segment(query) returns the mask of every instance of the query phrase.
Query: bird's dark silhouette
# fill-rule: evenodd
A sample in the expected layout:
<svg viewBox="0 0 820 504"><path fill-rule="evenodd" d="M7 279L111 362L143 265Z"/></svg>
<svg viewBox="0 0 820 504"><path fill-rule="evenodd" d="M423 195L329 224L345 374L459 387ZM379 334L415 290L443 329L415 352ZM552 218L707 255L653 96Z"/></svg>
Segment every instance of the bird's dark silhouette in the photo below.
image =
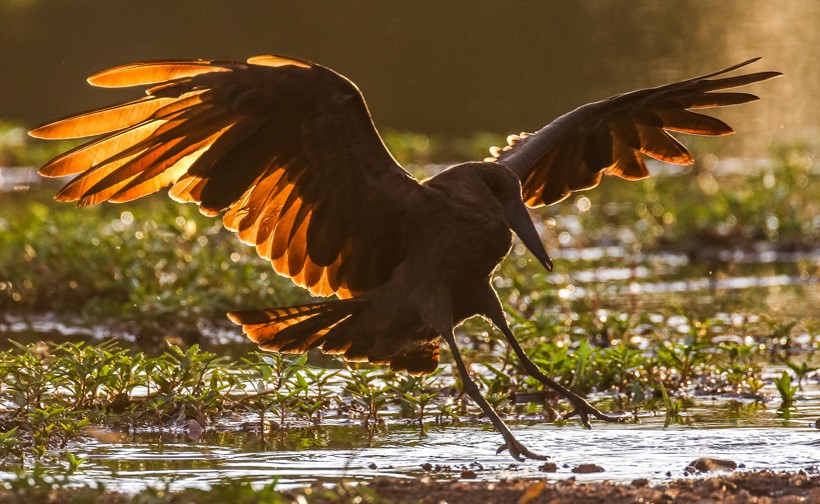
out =
<svg viewBox="0 0 820 504"><path fill-rule="evenodd" d="M430 373L438 366L440 339L449 345L466 392L502 434L505 448L516 458L542 458L519 443L477 388L460 355L453 329L470 316L482 315L500 329L529 374L566 397L587 428L590 415L605 421L617 421L543 373L525 354L509 327L489 279L517 236L546 269L553 268L526 208L560 202L572 192L596 187L606 173L634 181L649 176L642 155L677 164L692 164L692 156L668 131L702 135L725 135L734 132L725 122L690 110L751 102L759 98L749 93L723 91L775 77L776 71L728 77L723 75L755 61L751 60L705 76L632 92L583 106L562 116L535 133L509 136L507 147L491 149L492 158L454 166L426 180L418 182L391 157L375 128L361 93L351 81L326 67L290 57L258 56L243 62L192 60L142 62L113 68L88 78L91 84L104 87L149 86L144 98L58 120L31 130L31 136L53 139L100 136L67 152L40 168L41 175L55 177L79 174L56 194L59 201L78 201L80 206L132 200L170 186L170 196L178 201L196 203L204 215L223 213L223 224L272 263L275 270L318 296L337 295L337 299L300 306L233 312L228 315L263 350L296 353L318 348L353 361L367 361L416 374Z"/></svg>

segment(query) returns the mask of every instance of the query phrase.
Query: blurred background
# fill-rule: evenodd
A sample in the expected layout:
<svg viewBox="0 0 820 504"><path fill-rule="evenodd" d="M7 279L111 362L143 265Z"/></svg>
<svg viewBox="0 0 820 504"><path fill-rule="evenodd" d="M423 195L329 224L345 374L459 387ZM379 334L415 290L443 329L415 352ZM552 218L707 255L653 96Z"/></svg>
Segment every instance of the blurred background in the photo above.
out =
<svg viewBox="0 0 820 504"><path fill-rule="evenodd" d="M438 1L392 2L361 0L339 3L292 1L203 2L196 0L113 2L109 0L3 0L0 4L0 58L6 70L0 80L0 118L29 126L135 95L136 91L97 90L87 85L84 78L105 68L133 61L166 58L244 59L252 55L273 53L300 57L328 66L351 78L363 90L378 127L447 138L467 136L479 131L506 133L537 129L555 117L579 105L617 93L710 72L758 55L765 58L751 70L781 70L787 77L766 85L762 103L724 113L742 135L719 141L721 151L736 156L761 156L773 140L802 138L817 132L820 121L820 71L816 48L820 46L820 2L809 0L773 2L767 0L671 1L597 0L578 3L550 0L508 2Z"/></svg>

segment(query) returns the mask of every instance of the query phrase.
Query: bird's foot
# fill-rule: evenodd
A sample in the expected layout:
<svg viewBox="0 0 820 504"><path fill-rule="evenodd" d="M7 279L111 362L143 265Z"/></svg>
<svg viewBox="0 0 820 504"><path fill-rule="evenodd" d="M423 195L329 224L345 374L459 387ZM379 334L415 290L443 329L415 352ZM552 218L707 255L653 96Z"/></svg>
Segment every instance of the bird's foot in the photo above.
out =
<svg viewBox="0 0 820 504"><path fill-rule="evenodd" d="M579 416L582 424L586 429L591 429L590 419L590 415L600 420L610 423L618 423L627 421L627 417L623 415L612 415L604 413L594 407L582 397L575 395L568 398L575 408L572 411L563 416L563 419L567 419L577 415Z"/></svg>
<svg viewBox="0 0 820 504"><path fill-rule="evenodd" d="M539 460L547 460L549 456L540 455L532 452L528 449L513 437L508 440L498 448L496 453L499 454L506 450L509 450L511 456L517 460L522 461L526 459Z"/></svg>

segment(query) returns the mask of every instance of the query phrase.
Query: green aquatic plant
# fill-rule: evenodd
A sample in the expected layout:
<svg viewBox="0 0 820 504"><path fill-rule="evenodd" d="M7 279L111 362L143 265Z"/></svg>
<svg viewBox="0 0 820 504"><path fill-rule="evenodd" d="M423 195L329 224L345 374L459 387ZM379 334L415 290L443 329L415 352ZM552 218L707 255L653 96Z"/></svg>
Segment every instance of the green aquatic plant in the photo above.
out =
<svg viewBox="0 0 820 504"><path fill-rule="evenodd" d="M574 372L570 387L576 390L588 390L592 378L591 374L592 370L591 362L592 364L596 350L590 343L588 339L582 339L577 347L571 355L571 358L574 362Z"/></svg>
<svg viewBox="0 0 820 504"><path fill-rule="evenodd" d="M691 328L688 337L681 341L664 341L657 351L658 365L664 368L669 382L675 384L675 388L687 386L693 376L709 365L712 359L711 346L707 338L699 332L699 325L690 320L689 324Z"/></svg>
<svg viewBox="0 0 820 504"><path fill-rule="evenodd" d="M363 417L363 422L367 427L371 422L380 423L379 414L388 399L391 387L383 382L383 371L374 367L353 368L347 364L350 378L344 386L344 391L350 395L354 406Z"/></svg>
<svg viewBox="0 0 820 504"><path fill-rule="evenodd" d="M806 376L820 369L820 367L814 366L809 365L807 361L800 362L799 364L791 361L787 361L786 364L795 374L797 378L797 385L798 389L802 389L802 383Z"/></svg>
<svg viewBox="0 0 820 504"><path fill-rule="evenodd" d="M244 396L237 401L259 415L259 422L264 433L266 429L266 413L272 413L274 418L278 421L277 428L285 428L289 417L292 412L298 410L303 413L308 410L311 418L315 413L310 405L306 406L305 401L300 398L300 394L307 393L310 385L307 381L303 372L307 355L289 356L278 353L266 354L254 353L249 356L242 358L244 375L253 387L252 392L243 391Z"/></svg>
<svg viewBox="0 0 820 504"><path fill-rule="evenodd" d="M680 400L671 398L662 382L658 382L658 386L662 395L663 402L665 409L665 416L664 427L668 427L671 423L682 423L681 413L683 408L683 402Z"/></svg>
<svg viewBox="0 0 820 504"><path fill-rule="evenodd" d="M68 450L65 450L65 454L68 465L68 474L71 474L77 471L80 467L88 459L81 457L75 455Z"/></svg>
<svg viewBox="0 0 820 504"><path fill-rule="evenodd" d="M420 426L424 426L424 418L425 412L429 411L429 406L440 394L435 384L444 369L443 367L439 367L431 374L419 376L404 376L398 373L390 380L393 384L391 387L396 396L403 415L417 418Z"/></svg>
<svg viewBox="0 0 820 504"><path fill-rule="evenodd" d="M620 401L621 396L629 396L628 392L645 380L641 379L647 374L646 370L647 360L641 351L624 342L617 345L603 349L597 354L597 364L601 372L603 382L609 384L616 392Z"/></svg>
<svg viewBox="0 0 820 504"><path fill-rule="evenodd" d="M798 386L792 384L792 380L791 375L784 370L780 377L774 378L774 383L780 396L782 409L786 409L793 405Z"/></svg>

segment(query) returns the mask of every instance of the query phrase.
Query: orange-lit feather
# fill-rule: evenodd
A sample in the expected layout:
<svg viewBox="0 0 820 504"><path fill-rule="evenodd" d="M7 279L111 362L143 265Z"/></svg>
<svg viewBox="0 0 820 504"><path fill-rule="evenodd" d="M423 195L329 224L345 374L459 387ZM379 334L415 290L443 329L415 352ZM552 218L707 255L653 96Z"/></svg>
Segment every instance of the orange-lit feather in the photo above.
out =
<svg viewBox="0 0 820 504"><path fill-rule="evenodd" d="M649 176L641 153L672 164L692 164L692 155L668 131L702 135L721 136L733 133L732 128L718 119L688 110L748 103L759 98L753 94L733 92L713 92L763 81L779 76L779 72L759 72L738 76L714 78L753 63L757 58L707 75L663 86L626 93L580 108L563 116L536 133L527 135L511 135L505 148L490 150L493 157L519 175L526 204L532 207L552 204L564 199L573 191L592 188L601 181L601 172L630 180L639 180ZM578 152L579 143L585 146L583 154Z"/></svg>
<svg viewBox="0 0 820 504"><path fill-rule="evenodd" d="M148 85L197 75L205 73L220 72L229 72L231 68L215 65L209 60L181 61L172 61L145 62L118 66L93 75L88 78L88 82L94 86L115 88Z"/></svg>
<svg viewBox="0 0 820 504"><path fill-rule="evenodd" d="M123 104L96 110L83 114L52 122L33 129L28 133L33 137L47 139L69 139L87 137L115 131L129 127L150 117L153 113L174 102L174 99L149 96Z"/></svg>

